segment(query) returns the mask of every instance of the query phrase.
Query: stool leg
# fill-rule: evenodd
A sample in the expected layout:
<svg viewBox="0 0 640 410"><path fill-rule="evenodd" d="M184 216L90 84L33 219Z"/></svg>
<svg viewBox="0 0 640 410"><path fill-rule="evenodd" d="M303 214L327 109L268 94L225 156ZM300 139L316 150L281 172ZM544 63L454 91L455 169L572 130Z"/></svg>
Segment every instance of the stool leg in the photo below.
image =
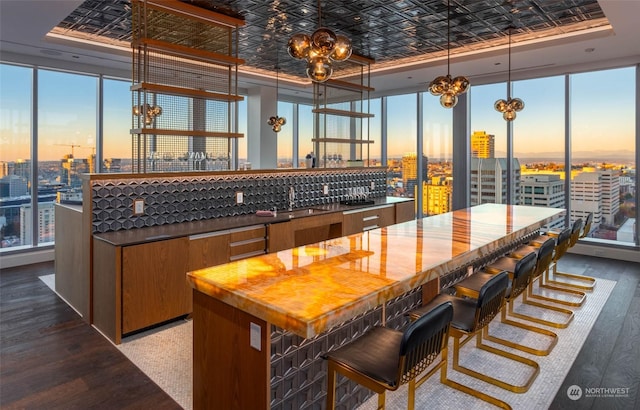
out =
<svg viewBox="0 0 640 410"><path fill-rule="evenodd" d="M385 391L380 392L382 393L378 393L378 405L377 409L380 410L384 410L385 408Z"/></svg>
<svg viewBox="0 0 640 410"><path fill-rule="evenodd" d="M332 361L329 361L328 368L328 372L327 395L327 407L326 405L327 410L335 410L335 386L336 372L332 365Z"/></svg>
<svg viewBox="0 0 640 410"><path fill-rule="evenodd" d="M500 408L511 410L512 408L509 404L492 396L488 395L477 390L447 378L447 364L446 359L448 352L448 348L446 348L441 351L446 362L441 366L440 382L450 387L475 397L492 404ZM459 338L455 338L454 342L456 346L459 346ZM454 354L457 360L456 348L454 349Z"/></svg>

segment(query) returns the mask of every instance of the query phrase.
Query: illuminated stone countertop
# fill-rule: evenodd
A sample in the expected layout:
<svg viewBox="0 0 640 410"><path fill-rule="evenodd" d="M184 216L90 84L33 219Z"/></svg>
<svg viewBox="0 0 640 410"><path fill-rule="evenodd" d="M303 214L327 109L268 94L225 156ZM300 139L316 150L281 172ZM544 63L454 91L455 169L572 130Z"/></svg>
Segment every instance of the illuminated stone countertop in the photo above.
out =
<svg viewBox="0 0 640 410"><path fill-rule="evenodd" d="M373 230L367 232L251 258L187 273L192 288L259 318L307 338L314 336L467 263L478 257L483 256L537 229L556 218L562 213L563 209L486 204L475 207Z"/></svg>

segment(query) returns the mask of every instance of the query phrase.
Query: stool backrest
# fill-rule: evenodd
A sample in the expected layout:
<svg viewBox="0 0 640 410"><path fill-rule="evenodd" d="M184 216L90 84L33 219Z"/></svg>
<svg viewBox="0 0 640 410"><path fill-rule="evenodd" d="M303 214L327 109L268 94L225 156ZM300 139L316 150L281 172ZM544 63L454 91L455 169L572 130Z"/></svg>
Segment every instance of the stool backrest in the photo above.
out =
<svg viewBox="0 0 640 410"><path fill-rule="evenodd" d="M451 302L444 302L419 318L410 324L404 332L400 347L400 374L398 379L402 385L415 378L429 366L448 343L449 326L453 317L453 307Z"/></svg>
<svg viewBox="0 0 640 410"><path fill-rule="evenodd" d="M561 231L556 239L556 243L554 255L553 260L557 262L566 252L569 248L572 228L568 227Z"/></svg>
<svg viewBox="0 0 640 410"><path fill-rule="evenodd" d="M549 239L545 240L539 248L538 250L535 270L532 278L535 278L543 274L549 267L553 259L553 255L554 249L556 245L556 240L550 236Z"/></svg>
<svg viewBox="0 0 640 410"><path fill-rule="evenodd" d="M583 221L580 217L573 222L571 233L569 247L573 247L577 242L582 232L583 225Z"/></svg>
<svg viewBox="0 0 640 410"><path fill-rule="evenodd" d="M484 284L480 290L476 306L476 315L474 327L474 331L485 326L499 313L503 306L505 301L505 295L509 280L508 273L504 271L495 275Z"/></svg>
<svg viewBox="0 0 640 410"><path fill-rule="evenodd" d="M593 221L593 212L590 212L587 216L585 220L584 227L580 236L580 238L582 238L587 237L590 232L592 223Z"/></svg>
<svg viewBox="0 0 640 410"><path fill-rule="evenodd" d="M537 256L535 252L531 252L518 260L514 268L512 283L511 288L511 292L509 296L511 300L514 299L527 289L529 283L532 278L536 264L536 260Z"/></svg>

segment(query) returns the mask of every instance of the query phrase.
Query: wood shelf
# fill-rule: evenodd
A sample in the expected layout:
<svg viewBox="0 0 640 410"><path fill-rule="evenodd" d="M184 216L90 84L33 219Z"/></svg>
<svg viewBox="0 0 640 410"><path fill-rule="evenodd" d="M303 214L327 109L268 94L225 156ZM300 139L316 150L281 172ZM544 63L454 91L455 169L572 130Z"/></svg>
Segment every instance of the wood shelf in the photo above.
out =
<svg viewBox="0 0 640 410"><path fill-rule="evenodd" d="M244 134L240 133L220 132L216 132L196 130L176 130L166 129L144 128L138 128L136 129L131 129L130 132L132 134L145 134L179 136L208 137L233 138L243 138Z"/></svg>
<svg viewBox="0 0 640 410"><path fill-rule="evenodd" d="M371 92L376 90L372 87L363 85L335 79L330 79L326 82L329 87L340 89L351 91L364 91Z"/></svg>
<svg viewBox="0 0 640 410"><path fill-rule="evenodd" d="M217 93L193 89L171 86L148 83L140 83L130 87L130 91L148 91L156 93L183 96L187 96L204 99L224 101L243 101L244 97L238 95Z"/></svg>
<svg viewBox="0 0 640 410"><path fill-rule="evenodd" d="M198 49L191 48L180 45L158 40L147 38L142 38L133 42L132 43L132 47L146 47L148 51L155 51L179 57L185 58L192 61L195 60L206 63L212 63L227 66L231 66L244 64L245 60L226 55Z"/></svg>
<svg viewBox="0 0 640 410"><path fill-rule="evenodd" d="M342 138L314 138L313 137L312 142L329 143L334 143L357 144L371 144L375 142L371 140L357 140Z"/></svg>
<svg viewBox="0 0 640 410"><path fill-rule="evenodd" d="M343 110L328 108L317 108L312 110L313 113L333 115L340 116L356 118L373 118L374 114L367 113L363 112L351 111Z"/></svg>

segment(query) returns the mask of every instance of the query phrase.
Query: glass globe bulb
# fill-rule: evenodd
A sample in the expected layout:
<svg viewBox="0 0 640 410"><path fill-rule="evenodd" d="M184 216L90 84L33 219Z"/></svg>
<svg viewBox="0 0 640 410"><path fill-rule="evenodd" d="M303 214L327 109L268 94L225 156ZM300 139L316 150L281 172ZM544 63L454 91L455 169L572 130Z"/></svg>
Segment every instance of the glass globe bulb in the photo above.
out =
<svg viewBox="0 0 640 410"><path fill-rule="evenodd" d="M458 76L453 79L451 84L456 94L462 94L466 92L469 87L470 83L468 79L466 77L462 76Z"/></svg>
<svg viewBox="0 0 640 410"><path fill-rule="evenodd" d="M508 106L507 101L503 100L505 99L500 99L495 102L494 107L496 111L504 113L507 109Z"/></svg>
<svg viewBox="0 0 640 410"><path fill-rule="evenodd" d="M446 89L447 85L447 78L444 76L439 76L430 82L429 86L429 90L432 95L440 95L444 93Z"/></svg>
<svg viewBox="0 0 640 410"><path fill-rule="evenodd" d="M323 82L330 78L333 71L332 67L327 57L317 56L309 60L306 71L308 77L312 80L318 82Z"/></svg>
<svg viewBox="0 0 640 410"><path fill-rule="evenodd" d="M516 117L516 112L512 110L508 110L503 113L503 118L507 121L511 121L515 119Z"/></svg>
<svg viewBox="0 0 640 410"><path fill-rule="evenodd" d="M299 33L293 35L289 40L287 46L287 50L290 56L297 59L303 59L308 57L309 51L311 47L311 41L310 37L305 34Z"/></svg>
<svg viewBox="0 0 640 410"><path fill-rule="evenodd" d="M511 100L510 103L511 108L515 111L521 111L524 107L524 101L518 98L515 98Z"/></svg>
<svg viewBox="0 0 640 410"><path fill-rule="evenodd" d="M440 104L445 108L450 108L454 107L457 103L458 102L458 98L456 95L451 92L445 92L440 98Z"/></svg>
<svg viewBox="0 0 640 410"><path fill-rule="evenodd" d="M332 51L337 40L335 33L329 29L324 27L321 27L314 32L311 37L311 41L314 46L321 51L322 55L328 55Z"/></svg>
<svg viewBox="0 0 640 410"><path fill-rule="evenodd" d="M332 52L329 57L334 61L343 61L347 59L351 56L352 52L352 48L351 41L345 36L341 35L337 35L335 44Z"/></svg>

